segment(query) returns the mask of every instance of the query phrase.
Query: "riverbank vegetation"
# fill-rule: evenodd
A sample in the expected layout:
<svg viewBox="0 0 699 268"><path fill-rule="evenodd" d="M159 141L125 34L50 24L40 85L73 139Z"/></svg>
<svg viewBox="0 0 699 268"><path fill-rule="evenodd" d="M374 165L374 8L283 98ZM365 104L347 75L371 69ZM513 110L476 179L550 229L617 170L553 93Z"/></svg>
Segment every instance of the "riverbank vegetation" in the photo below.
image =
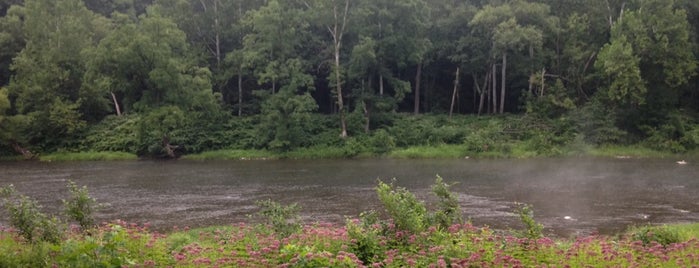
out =
<svg viewBox="0 0 699 268"><path fill-rule="evenodd" d="M349 218L344 225L317 223L303 224L298 217L299 206L283 205L270 200L258 202L260 224L243 223L194 229L176 227L164 233L151 230L149 226L117 221L95 225L92 213L97 207L96 201L88 196L87 188L69 184L70 198L64 202L66 216L74 225L64 229L58 219L42 213L37 203L8 187L3 188L4 203L14 227L0 230L0 267L219 267L223 266L254 267L512 267L568 266L573 267L691 267L699 264L699 224L689 224L634 227L616 237L592 236L569 238L549 238L544 236L544 226L536 222L531 207L521 204L516 212L522 221L521 229L512 231L492 230L487 227L477 227L463 221L462 211L455 196L439 176L431 188L437 202L429 206L405 189L392 183L379 182L376 190L385 211L363 213L357 218Z"/></svg>
<svg viewBox="0 0 699 268"><path fill-rule="evenodd" d="M692 0L576 1L525 0L509 1L437 1L415 0L385 1L299 1L137 0L115 1L81 0L0 0L0 156L48 159L112 158L87 152L123 152L116 158L157 157L171 158L208 152L191 158L309 158L382 156L401 157L524 157L587 153L609 155L607 148L644 148L630 155L687 153L699 147L699 79L697 75L699 24L699 4ZM83 156L68 154L83 151Z"/></svg>

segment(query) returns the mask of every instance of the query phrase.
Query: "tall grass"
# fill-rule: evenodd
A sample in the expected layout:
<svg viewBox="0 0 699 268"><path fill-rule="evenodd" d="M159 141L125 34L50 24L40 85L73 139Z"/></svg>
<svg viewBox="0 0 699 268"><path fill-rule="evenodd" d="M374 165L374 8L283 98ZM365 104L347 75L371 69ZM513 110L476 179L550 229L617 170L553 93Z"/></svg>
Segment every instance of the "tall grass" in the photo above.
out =
<svg viewBox="0 0 699 268"><path fill-rule="evenodd" d="M268 159L276 159L280 157L271 152L264 150L244 150L232 149L230 150L218 150L205 152L197 154L186 155L182 157L183 159L196 160L245 160Z"/></svg>
<svg viewBox="0 0 699 268"><path fill-rule="evenodd" d="M40 161L104 161L127 160L135 160L139 158L135 154L123 152L59 152L46 155L41 155L39 158Z"/></svg>

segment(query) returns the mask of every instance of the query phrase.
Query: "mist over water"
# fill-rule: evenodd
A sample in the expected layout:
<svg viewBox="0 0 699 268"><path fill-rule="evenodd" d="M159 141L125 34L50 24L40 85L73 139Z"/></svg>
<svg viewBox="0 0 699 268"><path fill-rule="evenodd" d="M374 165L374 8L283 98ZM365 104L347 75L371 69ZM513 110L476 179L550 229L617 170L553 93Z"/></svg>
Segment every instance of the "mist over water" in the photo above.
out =
<svg viewBox="0 0 699 268"><path fill-rule="evenodd" d="M104 221L119 219L141 223L150 222L156 229L167 230L175 226L200 226L248 221L248 216L256 211L255 200L271 199L285 204L297 202L302 206L302 218L308 222L327 221L342 224L346 217L353 217L366 210L381 210L374 188L378 179L386 181L396 178L399 186L406 187L429 204L431 200L430 186L438 173L448 182L457 183L451 188L459 197L464 216L477 225L488 225L496 229L520 229L519 220L513 212L516 202L533 204L536 220L544 224L547 233L562 236L596 233L613 234L633 224L652 224L699 221L699 161L687 159L688 165L679 165L672 159L552 158L548 159L504 160L393 160L387 159L339 160L210 161L65 162L61 163L21 162L0 163L0 185L14 184L19 191L37 199L48 211L58 213L62 199L67 197L66 183L70 179L81 185L87 185L91 193L99 202L109 204L97 216ZM6 215L2 213L0 224L7 225Z"/></svg>

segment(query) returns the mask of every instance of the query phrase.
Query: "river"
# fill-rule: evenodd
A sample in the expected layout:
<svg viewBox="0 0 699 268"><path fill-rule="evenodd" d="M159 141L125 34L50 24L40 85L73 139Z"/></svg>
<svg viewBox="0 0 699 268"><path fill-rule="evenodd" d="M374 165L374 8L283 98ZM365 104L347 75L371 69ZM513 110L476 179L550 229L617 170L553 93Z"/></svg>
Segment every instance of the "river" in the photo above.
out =
<svg viewBox="0 0 699 268"><path fill-rule="evenodd" d="M85 162L0 162L0 185L14 184L19 191L38 200L47 212L60 212L61 200L67 198L67 179L87 186L92 196L106 206L96 215L100 221L118 219L140 223L150 223L155 229L168 230L174 226L200 226L235 223L250 220L248 216L256 212L255 200L271 199L286 204L297 203L302 207L301 214L304 221L343 223L346 217L357 216L360 212L372 209L380 211L381 207L374 191L378 179L389 181L395 177L399 186L405 187L430 204L430 186L438 174L453 185L452 190L458 195L464 216L475 224L504 230L520 228L519 221L514 211L516 201L533 205L536 220L544 224L546 233L559 236L571 236L595 233L613 234L633 225L699 221L699 162L680 165L673 159L550 158L537 159L502 159L402 160L380 159L342 160L167 161ZM0 215L0 224L7 225L7 215L3 211Z"/></svg>

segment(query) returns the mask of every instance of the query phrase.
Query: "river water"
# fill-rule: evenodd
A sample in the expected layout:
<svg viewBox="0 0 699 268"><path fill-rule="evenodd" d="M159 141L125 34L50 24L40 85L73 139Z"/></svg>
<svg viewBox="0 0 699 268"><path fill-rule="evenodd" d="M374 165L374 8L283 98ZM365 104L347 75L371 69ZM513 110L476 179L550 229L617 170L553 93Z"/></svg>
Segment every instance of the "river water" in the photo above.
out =
<svg viewBox="0 0 699 268"><path fill-rule="evenodd" d="M249 221L249 215L256 213L255 200L271 199L285 204L299 203L303 220L307 222L321 221L342 224L346 218L367 210L382 211L374 189L378 179L389 181L395 177L399 186L405 187L431 204L430 186L438 173L448 182L456 183L451 189L458 195L465 217L477 225L486 225L503 230L520 228L519 221L514 211L516 201L533 205L536 220L544 224L547 233L560 236L570 236L596 233L613 234L633 225L699 221L699 163L688 159L688 164L680 165L673 159L551 158L553 159L497 160L454 159L450 160L402 160L380 159L346 160L194 161L61 162L57 163L33 162L0 162L0 185L14 184L19 191L38 200L48 212L60 212L61 200L67 197L67 179L89 187L90 194L106 206L96 215L102 221L120 219L132 222L152 224L156 229L168 230L174 226L201 226ZM7 225L7 214L0 212L0 224Z"/></svg>

